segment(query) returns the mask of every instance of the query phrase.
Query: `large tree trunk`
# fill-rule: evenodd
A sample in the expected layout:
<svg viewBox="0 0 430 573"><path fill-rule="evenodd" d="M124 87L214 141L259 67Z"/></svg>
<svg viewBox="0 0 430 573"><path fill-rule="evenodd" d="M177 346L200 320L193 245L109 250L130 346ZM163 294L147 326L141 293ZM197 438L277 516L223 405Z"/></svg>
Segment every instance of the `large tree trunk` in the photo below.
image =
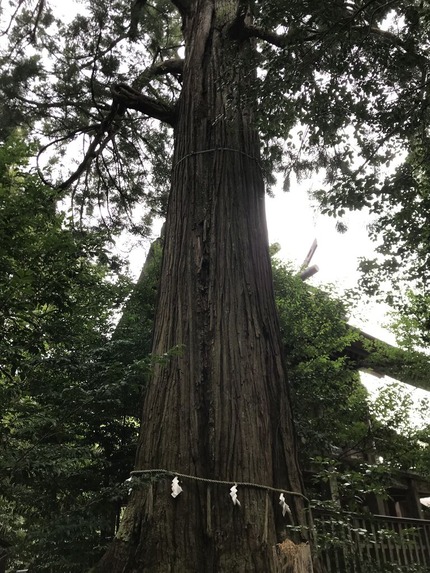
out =
<svg viewBox="0 0 430 573"><path fill-rule="evenodd" d="M259 140L253 122L252 84L255 72L253 48L249 42L230 39L226 31L236 12L237 2L201 0L184 20L186 58L178 119L175 131L175 146L159 300L152 351L159 356L180 345L180 354L156 366L146 395L136 469L160 468L210 480L259 484L301 493L302 484L297 462L295 440L273 291L264 208L264 187L259 158ZM282 518L278 494L250 486L238 486L239 507L231 502L228 485L185 478L180 481L184 491L174 500L170 495L170 480L158 475L152 486L144 485L132 494L116 540L95 571L114 573L233 573L312 572L306 527L294 540L287 540L286 525L307 526L304 500L299 496L285 495L293 516Z"/></svg>

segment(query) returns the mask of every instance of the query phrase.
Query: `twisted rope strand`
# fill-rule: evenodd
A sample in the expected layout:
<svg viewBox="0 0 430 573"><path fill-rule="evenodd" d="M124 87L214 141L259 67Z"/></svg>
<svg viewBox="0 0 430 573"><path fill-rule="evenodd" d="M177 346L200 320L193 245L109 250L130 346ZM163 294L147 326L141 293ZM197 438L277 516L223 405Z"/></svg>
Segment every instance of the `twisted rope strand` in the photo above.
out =
<svg viewBox="0 0 430 573"><path fill-rule="evenodd" d="M284 489L275 488L271 486L249 482L241 482L233 480L228 481L224 480L219 480L190 475L163 469L150 469L146 470L135 470L130 473L130 477L148 474L163 474L169 476L176 476L187 479L209 483L225 485L230 485L232 484L243 487L251 487L277 493L284 493L290 495L301 497L309 507L310 501L306 496L299 492L295 492Z"/></svg>
<svg viewBox="0 0 430 573"><path fill-rule="evenodd" d="M189 157L200 154L204 154L212 152L222 151L226 151L238 153L256 162L260 169L262 170L259 158L237 149L225 147L219 147L215 148L191 152L180 159L173 165L172 169L174 169L182 162Z"/></svg>

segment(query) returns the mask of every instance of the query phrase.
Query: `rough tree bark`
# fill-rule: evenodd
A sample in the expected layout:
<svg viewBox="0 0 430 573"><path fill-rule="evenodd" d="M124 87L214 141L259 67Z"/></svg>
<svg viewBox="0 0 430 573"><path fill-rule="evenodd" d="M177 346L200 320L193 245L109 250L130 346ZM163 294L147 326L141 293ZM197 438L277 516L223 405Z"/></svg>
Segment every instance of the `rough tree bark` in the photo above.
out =
<svg viewBox="0 0 430 573"><path fill-rule="evenodd" d="M235 38L231 27L237 16L238 1L198 0L181 4L186 51L182 92L174 131L175 145L159 300L154 333L153 352L159 356L180 344L181 354L156 367L146 394L136 469L159 468L214 480L256 483L301 493L303 489L297 462L295 440L273 291L264 208L264 186L259 159L259 138L254 126L252 86L255 56L251 40ZM182 479L183 493L174 500L170 495L170 479L156 479L150 488L144 485L132 493L119 532L109 551L95 569L96 573L233 573L312 572L306 529L292 539L285 525L307 526L303 497L285 495L293 516L282 518L278 494L247 486L237 488L241 507L232 505L227 485Z"/></svg>

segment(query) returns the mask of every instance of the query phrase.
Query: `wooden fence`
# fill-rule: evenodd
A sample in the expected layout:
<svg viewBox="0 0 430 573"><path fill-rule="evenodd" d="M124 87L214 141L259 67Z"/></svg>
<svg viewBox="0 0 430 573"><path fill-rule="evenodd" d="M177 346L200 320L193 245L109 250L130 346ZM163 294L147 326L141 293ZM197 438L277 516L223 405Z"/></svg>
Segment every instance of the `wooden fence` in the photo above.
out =
<svg viewBox="0 0 430 573"><path fill-rule="evenodd" d="M364 516L344 513L340 514L324 512L313 510L317 540L327 572L332 573L374 573L383 571L391 572L422 573L430 571L430 521L410 518L399 518L388 516Z"/></svg>

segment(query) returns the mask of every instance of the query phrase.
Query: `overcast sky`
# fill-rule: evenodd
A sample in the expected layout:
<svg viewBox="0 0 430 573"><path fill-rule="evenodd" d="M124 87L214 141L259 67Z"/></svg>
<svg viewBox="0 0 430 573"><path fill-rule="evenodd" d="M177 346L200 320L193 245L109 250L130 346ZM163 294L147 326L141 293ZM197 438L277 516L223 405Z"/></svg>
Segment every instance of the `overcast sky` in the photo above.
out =
<svg viewBox="0 0 430 573"><path fill-rule="evenodd" d="M320 213L316 204L311 200L308 191L315 190L319 185L316 179L314 190L311 180L299 185L292 183L290 191L286 193L280 190L275 193L275 198L267 197L266 204L269 238L270 243L277 243L281 245L280 257L284 260L291 260L297 267L301 265L314 240L319 242L311 263L319 266L319 272L307 281L315 285L333 283L339 291L356 287L360 275L357 269L359 257L374 257L375 244L369 239L367 226L370 222L368 213L362 211L349 213L341 220L347 224L348 231L341 235L336 229L336 220ZM387 324L386 307L365 301L361 307L351 315L350 322L358 326L367 332L390 343L394 343L394 336L382 325Z"/></svg>

